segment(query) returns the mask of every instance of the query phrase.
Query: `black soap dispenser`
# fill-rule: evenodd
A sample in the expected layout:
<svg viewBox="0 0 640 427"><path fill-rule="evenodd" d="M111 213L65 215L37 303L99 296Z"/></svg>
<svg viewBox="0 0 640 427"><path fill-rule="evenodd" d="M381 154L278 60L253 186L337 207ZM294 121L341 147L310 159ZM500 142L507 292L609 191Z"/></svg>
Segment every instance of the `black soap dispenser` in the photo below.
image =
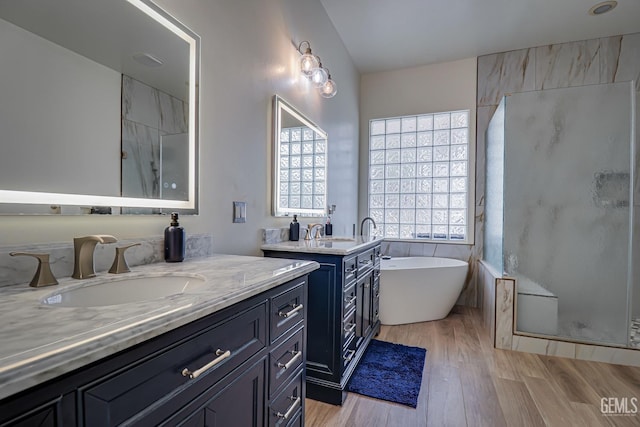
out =
<svg viewBox="0 0 640 427"><path fill-rule="evenodd" d="M331 217L329 216L327 216L327 220L325 226L325 236L331 236L332 234L332 228Z"/></svg>
<svg viewBox="0 0 640 427"><path fill-rule="evenodd" d="M292 222L290 223L289 238L290 241L299 241L300 225L297 220L297 215L294 214L294 217Z"/></svg>
<svg viewBox="0 0 640 427"><path fill-rule="evenodd" d="M165 229L164 237L165 251L165 262L182 262L185 257L185 233L184 228L179 225L177 212L173 212L171 215L171 221L170 226Z"/></svg>

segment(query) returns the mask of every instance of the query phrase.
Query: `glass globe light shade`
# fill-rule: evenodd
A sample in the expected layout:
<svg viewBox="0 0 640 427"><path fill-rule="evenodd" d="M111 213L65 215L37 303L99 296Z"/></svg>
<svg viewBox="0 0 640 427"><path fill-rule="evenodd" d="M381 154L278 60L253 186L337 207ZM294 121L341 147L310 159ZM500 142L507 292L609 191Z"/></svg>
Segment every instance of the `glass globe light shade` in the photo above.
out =
<svg viewBox="0 0 640 427"><path fill-rule="evenodd" d="M330 77L324 85L320 87L320 93L322 97L327 98L331 98L335 96L337 92L337 85Z"/></svg>
<svg viewBox="0 0 640 427"><path fill-rule="evenodd" d="M315 69L319 66L319 62L316 56L311 54L309 48L306 53L302 55L299 59L300 70L305 76L310 77L314 69Z"/></svg>
<svg viewBox="0 0 640 427"><path fill-rule="evenodd" d="M327 82L328 78L328 74L326 70L320 65L321 66L314 68L310 77L313 85L317 88L321 87Z"/></svg>

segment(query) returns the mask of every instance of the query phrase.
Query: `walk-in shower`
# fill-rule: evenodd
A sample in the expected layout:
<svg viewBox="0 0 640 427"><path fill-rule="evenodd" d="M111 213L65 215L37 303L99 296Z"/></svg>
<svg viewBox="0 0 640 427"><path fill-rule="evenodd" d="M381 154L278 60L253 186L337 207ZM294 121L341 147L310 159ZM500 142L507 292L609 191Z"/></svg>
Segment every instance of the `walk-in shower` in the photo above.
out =
<svg viewBox="0 0 640 427"><path fill-rule="evenodd" d="M556 336L565 339L619 346L640 346L633 338L633 319L640 319L640 304L633 304L633 298L640 298L640 283L634 276L633 265L640 262L634 251L634 222L634 204L639 202L637 183L635 120L636 93L632 82L625 82L516 93L505 97L491 120L487 133L486 215L484 249L484 259L503 274L516 279L516 330L521 333Z"/></svg>

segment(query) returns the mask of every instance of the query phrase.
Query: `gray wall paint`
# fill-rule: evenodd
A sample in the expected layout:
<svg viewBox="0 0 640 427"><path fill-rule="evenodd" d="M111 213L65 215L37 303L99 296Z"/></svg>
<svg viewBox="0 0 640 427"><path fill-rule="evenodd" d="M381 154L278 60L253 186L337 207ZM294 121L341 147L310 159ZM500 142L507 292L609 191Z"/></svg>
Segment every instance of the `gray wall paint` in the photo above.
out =
<svg viewBox="0 0 640 427"><path fill-rule="evenodd" d="M358 112L359 75L320 2L313 0L277 0L235 1L159 0L158 4L198 34L202 40L200 96L200 216L181 218L187 233L213 233L214 251L235 254L260 255L261 228L287 226L290 220L271 218L271 104L272 96L277 93L294 105L326 131L329 136L329 202L338 205L333 219L335 234L351 233L351 224L357 221ZM168 221L166 217L133 216L123 217L21 217L4 217L0 223L0 245L67 241L76 236L91 233L108 233L124 239L161 234ZM299 55L291 42L310 41L314 53L319 54L338 85L338 94L332 99L321 98L316 90L300 79L296 66ZM247 202L247 224L232 224L232 204L234 200Z"/></svg>

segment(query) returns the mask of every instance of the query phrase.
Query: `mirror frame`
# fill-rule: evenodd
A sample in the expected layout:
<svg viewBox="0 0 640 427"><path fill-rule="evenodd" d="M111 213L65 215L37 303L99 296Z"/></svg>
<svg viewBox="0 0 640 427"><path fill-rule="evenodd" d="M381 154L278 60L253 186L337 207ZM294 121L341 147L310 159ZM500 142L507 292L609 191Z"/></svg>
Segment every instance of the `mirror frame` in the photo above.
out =
<svg viewBox="0 0 640 427"><path fill-rule="evenodd" d="M272 215L276 217L286 217L296 214L300 217L316 217L325 216L327 212L327 204L328 188L327 184L328 158L328 136L326 132L305 116L289 103L279 96L274 94L273 101L273 166L272 189L273 196L272 203ZM280 207L279 203L280 197L280 137L282 129L282 111L285 111L318 134L323 136L326 142L325 163L324 167L325 173L325 203L322 209L311 209Z"/></svg>
<svg viewBox="0 0 640 427"><path fill-rule="evenodd" d="M189 138L189 173L188 200L184 201L163 199L150 199L126 197L40 192L6 190L0 189L0 203L5 204L96 206L129 207L179 209L189 210L184 214L198 214L198 180L199 110L200 41L200 37L177 19L150 0L126 0L189 44L189 116L188 120Z"/></svg>

